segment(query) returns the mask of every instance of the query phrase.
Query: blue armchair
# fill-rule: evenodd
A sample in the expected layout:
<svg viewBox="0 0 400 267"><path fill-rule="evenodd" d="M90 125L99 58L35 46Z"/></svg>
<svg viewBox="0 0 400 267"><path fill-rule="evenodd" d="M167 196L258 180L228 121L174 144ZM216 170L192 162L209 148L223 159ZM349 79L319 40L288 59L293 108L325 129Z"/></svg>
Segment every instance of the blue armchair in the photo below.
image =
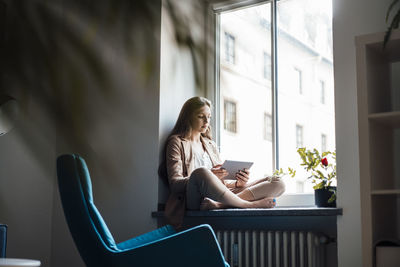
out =
<svg viewBox="0 0 400 267"><path fill-rule="evenodd" d="M6 257L6 253L7 237L7 225L1 224L0 225L0 258L4 258Z"/></svg>
<svg viewBox="0 0 400 267"><path fill-rule="evenodd" d="M197 267L229 266L225 261L212 229L209 225L200 225L184 231L176 233L172 226L166 226L123 242L116 245L113 237L93 202L91 179L85 161L77 154L60 155L57 160L57 171L59 190L66 220L74 241L81 256L86 265L92 267L149 266Z"/></svg>

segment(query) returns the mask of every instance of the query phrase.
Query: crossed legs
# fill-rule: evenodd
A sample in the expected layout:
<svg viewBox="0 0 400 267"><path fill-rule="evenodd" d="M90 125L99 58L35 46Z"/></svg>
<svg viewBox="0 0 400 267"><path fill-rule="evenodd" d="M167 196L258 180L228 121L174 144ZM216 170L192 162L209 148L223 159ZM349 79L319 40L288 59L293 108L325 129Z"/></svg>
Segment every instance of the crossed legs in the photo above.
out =
<svg viewBox="0 0 400 267"><path fill-rule="evenodd" d="M245 187L231 191L209 170L205 168L197 168L191 175L187 184L186 197L187 202L186 203L188 209L196 210L201 209L210 209L234 207L241 208L271 208L275 206L273 198L281 195L284 191L284 184L279 180L272 181L265 178L252 183Z"/></svg>

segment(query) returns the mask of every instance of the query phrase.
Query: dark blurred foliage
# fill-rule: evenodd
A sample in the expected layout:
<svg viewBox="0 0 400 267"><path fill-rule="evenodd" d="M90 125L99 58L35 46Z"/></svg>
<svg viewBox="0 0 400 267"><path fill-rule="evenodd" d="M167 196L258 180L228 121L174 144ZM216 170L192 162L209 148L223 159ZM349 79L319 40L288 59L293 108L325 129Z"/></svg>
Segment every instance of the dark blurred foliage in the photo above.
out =
<svg viewBox="0 0 400 267"><path fill-rule="evenodd" d="M389 5L386 16L386 23L388 23L390 15L392 14L392 10L394 14L389 25L384 37L383 47L385 47L390 38L391 34L393 29L397 29L399 27L400 19L400 11L399 0L393 0L391 4ZM394 9L397 8L397 10Z"/></svg>
<svg viewBox="0 0 400 267"><path fill-rule="evenodd" d="M89 144L87 130L95 126L97 113L95 104L101 102L117 105L120 98L117 91L122 89L142 91L154 78L154 73L160 71L158 54L153 53L159 48L160 42L161 1L145 0L27 0L2 0L0 8L1 65L0 94L10 94L19 101L20 113L30 118L30 131L20 131L22 140L30 147L33 153L39 156L43 148L41 140L47 139L45 128L57 129L57 140L73 151L78 151L82 154L95 154ZM204 44L194 40L188 21L198 19L182 12L179 7L180 1L167 0L162 2L173 23L173 34L178 45L189 49L193 59L197 87L201 84L199 59L204 55ZM128 72L131 80L123 84L119 78L121 69ZM132 106L132 113L140 113ZM199 0L198 9L203 8ZM32 114L32 110L37 110L36 115ZM200 18L204 13L199 11ZM37 122L34 117L39 115Z"/></svg>

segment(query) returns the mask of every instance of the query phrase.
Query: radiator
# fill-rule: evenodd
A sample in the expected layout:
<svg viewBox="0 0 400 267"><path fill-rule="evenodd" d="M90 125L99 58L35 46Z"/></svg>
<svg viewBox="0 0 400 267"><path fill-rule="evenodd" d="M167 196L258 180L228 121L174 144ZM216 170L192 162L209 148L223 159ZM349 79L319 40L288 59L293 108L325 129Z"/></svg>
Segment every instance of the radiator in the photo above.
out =
<svg viewBox="0 0 400 267"><path fill-rule="evenodd" d="M317 233L297 231L271 231L249 230L220 230L216 232L218 241L224 254L226 261L233 267L321 267L326 266L325 261L326 245L324 244L325 236Z"/></svg>

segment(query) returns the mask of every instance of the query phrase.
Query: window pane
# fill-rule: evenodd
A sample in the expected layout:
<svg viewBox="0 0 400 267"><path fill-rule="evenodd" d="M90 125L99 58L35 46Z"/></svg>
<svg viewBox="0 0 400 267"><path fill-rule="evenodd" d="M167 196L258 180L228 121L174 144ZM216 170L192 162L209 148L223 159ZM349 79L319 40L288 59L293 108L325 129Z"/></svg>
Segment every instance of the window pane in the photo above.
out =
<svg viewBox="0 0 400 267"><path fill-rule="evenodd" d="M272 116L271 72L270 3L223 13L220 16L220 97L221 101L220 106L221 121L220 138L221 153L223 158L239 160L254 161L254 165L251 169L251 178L260 178L267 174L271 174L273 170L272 151ZM236 115L233 124L233 108ZM235 102L235 107L230 104ZM268 119L265 114L269 114Z"/></svg>
<svg viewBox="0 0 400 267"><path fill-rule="evenodd" d="M309 180L305 179L309 176L300 169L300 161L296 148L304 146L310 149L316 148L320 149L335 150L335 138L333 68L332 45L332 19L331 0L278 0L277 11L278 41L277 39L278 51L277 57L278 67L278 110L279 152L279 167L295 167L297 171L295 182L287 182L286 187L286 192L291 193L299 192L303 188L304 192L313 192L312 186ZM296 129L296 138L294 138L294 129ZM322 141L321 132L325 135ZM325 105L320 105L323 100ZM320 147L324 141L324 147Z"/></svg>

